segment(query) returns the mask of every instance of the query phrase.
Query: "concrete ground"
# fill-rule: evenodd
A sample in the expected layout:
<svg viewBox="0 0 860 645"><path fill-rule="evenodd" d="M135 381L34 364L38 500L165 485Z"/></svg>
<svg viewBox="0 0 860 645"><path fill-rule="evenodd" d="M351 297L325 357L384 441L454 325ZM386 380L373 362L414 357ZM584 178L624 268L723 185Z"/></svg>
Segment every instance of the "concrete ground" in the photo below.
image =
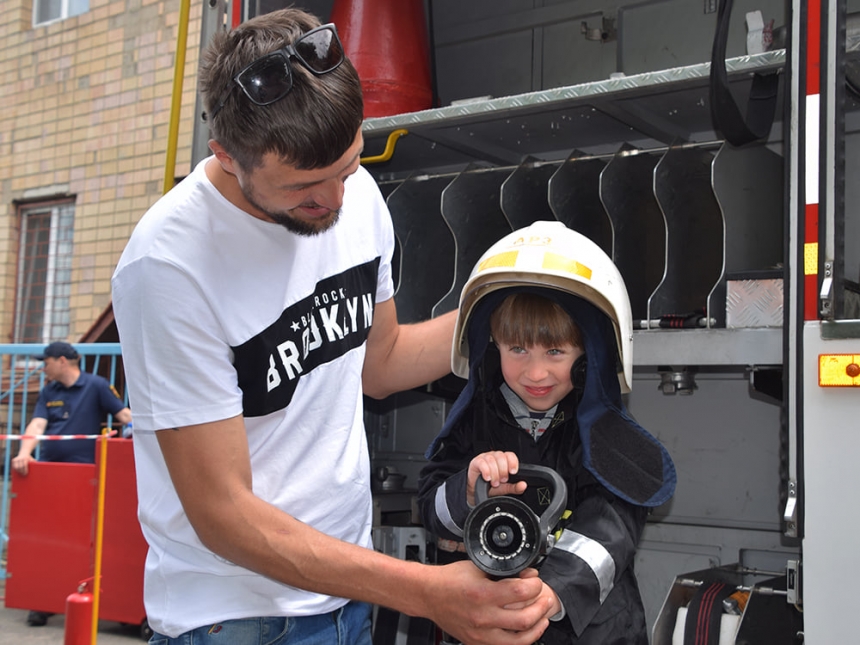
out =
<svg viewBox="0 0 860 645"><path fill-rule="evenodd" d="M28 610L5 608L5 580L0 579L0 595L2 599L0 606L0 645L27 645L34 644L49 645L62 645L66 642L64 616L56 615L49 618L47 625L40 627L29 627L26 622ZM99 628L96 641L97 645L141 645L146 642L141 638L139 626L129 626L114 622L100 621ZM87 637L83 641L75 640L75 644L83 642L89 645L91 641Z"/></svg>

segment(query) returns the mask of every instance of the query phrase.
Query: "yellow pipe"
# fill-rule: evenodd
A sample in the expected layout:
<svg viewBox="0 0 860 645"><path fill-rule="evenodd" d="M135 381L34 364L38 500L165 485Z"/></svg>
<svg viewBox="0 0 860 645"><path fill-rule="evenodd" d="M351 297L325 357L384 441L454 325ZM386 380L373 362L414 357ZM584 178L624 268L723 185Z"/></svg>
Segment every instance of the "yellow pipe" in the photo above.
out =
<svg viewBox="0 0 860 645"><path fill-rule="evenodd" d="M103 540L104 516L104 507L106 484L106 471L108 436L109 429L105 428L99 441L100 447L98 489L96 516L95 539L94 572L92 617L91 624L91 645L96 645L97 640L101 579L101 571Z"/></svg>
<svg viewBox="0 0 860 645"><path fill-rule="evenodd" d="M408 134L407 129L398 129L391 132L389 135L384 152L382 154L374 156L364 157L360 159L361 164L369 164L387 161L393 156L396 142L401 136Z"/></svg>
<svg viewBox="0 0 860 645"><path fill-rule="evenodd" d="M190 0L181 0L174 71L170 120L169 125L163 188L163 193L167 193L174 186L178 135L181 109L185 62L186 58L187 38L190 10Z"/></svg>

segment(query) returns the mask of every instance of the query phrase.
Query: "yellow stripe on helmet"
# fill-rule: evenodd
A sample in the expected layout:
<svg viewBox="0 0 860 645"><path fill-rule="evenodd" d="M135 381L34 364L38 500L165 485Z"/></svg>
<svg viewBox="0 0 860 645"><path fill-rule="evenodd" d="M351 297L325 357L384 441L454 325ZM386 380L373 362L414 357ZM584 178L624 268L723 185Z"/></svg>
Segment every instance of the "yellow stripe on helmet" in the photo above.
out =
<svg viewBox="0 0 860 645"><path fill-rule="evenodd" d="M576 261L561 255L547 251L544 255L542 267L545 269L573 274L584 278L590 281L592 274L592 270L588 267Z"/></svg>
<svg viewBox="0 0 860 645"><path fill-rule="evenodd" d="M491 268L508 268L516 266L519 251L509 251L489 257L482 262L481 263L478 268L478 272Z"/></svg>

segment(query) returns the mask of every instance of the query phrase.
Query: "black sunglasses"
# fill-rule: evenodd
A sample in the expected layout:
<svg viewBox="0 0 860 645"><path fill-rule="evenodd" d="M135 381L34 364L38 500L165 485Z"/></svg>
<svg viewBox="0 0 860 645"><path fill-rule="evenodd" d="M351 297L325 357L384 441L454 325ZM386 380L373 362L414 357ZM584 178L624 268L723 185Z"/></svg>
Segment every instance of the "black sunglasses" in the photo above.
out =
<svg viewBox="0 0 860 645"><path fill-rule="evenodd" d="M291 44L255 60L234 76L222 99L213 110L208 119L213 119L223 107L237 84L254 104L262 106L271 104L281 99L291 91L293 84L292 68L289 60L291 56L298 60L303 66L316 75L321 75L335 70L344 60L344 50L333 23L328 23L307 32Z"/></svg>

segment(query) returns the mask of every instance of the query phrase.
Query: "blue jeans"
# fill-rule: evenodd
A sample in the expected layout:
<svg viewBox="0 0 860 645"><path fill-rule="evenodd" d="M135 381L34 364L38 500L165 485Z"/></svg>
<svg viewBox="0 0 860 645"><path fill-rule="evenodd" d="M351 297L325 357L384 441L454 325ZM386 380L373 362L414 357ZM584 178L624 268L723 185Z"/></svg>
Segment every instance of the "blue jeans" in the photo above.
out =
<svg viewBox="0 0 860 645"><path fill-rule="evenodd" d="M156 632L149 641L149 645L371 645L371 606L365 603L351 602L341 608L329 613L305 617L264 617L230 620L197 628L172 639Z"/></svg>

